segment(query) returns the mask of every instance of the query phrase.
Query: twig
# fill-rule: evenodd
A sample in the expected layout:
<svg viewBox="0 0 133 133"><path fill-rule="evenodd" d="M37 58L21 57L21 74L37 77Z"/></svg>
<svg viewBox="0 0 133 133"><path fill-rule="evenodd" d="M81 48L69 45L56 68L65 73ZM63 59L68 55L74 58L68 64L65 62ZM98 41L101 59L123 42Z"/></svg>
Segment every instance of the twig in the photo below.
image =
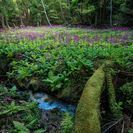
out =
<svg viewBox="0 0 133 133"><path fill-rule="evenodd" d="M120 119L110 126L104 131L102 132L105 133L109 130L114 126L119 123L119 122L123 120L123 118Z"/></svg>
<svg viewBox="0 0 133 133"><path fill-rule="evenodd" d="M109 122L102 126L102 128L103 128L109 125L114 123L116 121L113 121Z"/></svg>
<svg viewBox="0 0 133 133"><path fill-rule="evenodd" d="M0 96L2 96L6 93L0 93Z"/></svg>
<svg viewBox="0 0 133 133"><path fill-rule="evenodd" d="M124 75L133 76L133 72L120 71L120 73Z"/></svg>
<svg viewBox="0 0 133 133"><path fill-rule="evenodd" d="M124 133L124 130L125 122L123 121L121 133Z"/></svg>

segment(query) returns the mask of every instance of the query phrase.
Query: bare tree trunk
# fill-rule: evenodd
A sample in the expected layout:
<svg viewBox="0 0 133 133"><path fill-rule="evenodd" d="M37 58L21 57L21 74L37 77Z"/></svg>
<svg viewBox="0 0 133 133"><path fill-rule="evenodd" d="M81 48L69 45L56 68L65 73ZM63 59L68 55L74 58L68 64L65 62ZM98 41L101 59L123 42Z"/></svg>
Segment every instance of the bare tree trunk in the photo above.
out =
<svg viewBox="0 0 133 133"><path fill-rule="evenodd" d="M103 19L105 25L106 22L106 0L104 0L104 4L103 11Z"/></svg>
<svg viewBox="0 0 133 133"><path fill-rule="evenodd" d="M9 18L5 17L5 20L7 28L10 28L8 21L8 19Z"/></svg>
<svg viewBox="0 0 133 133"><path fill-rule="evenodd" d="M23 20L21 16L20 18L20 21L22 26L24 26Z"/></svg>
<svg viewBox="0 0 133 133"><path fill-rule="evenodd" d="M69 16L69 20L68 23L71 24L71 5L70 0L67 0L67 4L69 8L68 11Z"/></svg>
<svg viewBox="0 0 133 133"><path fill-rule="evenodd" d="M6 27L5 24L4 16L2 14L1 19L2 28L5 28Z"/></svg>
<svg viewBox="0 0 133 133"><path fill-rule="evenodd" d="M42 5L44 9L44 11L47 21L50 26L51 28L52 26L48 17L45 6L43 0L41 0Z"/></svg>
<svg viewBox="0 0 133 133"><path fill-rule="evenodd" d="M17 27L14 22L13 25L15 28Z"/></svg>
<svg viewBox="0 0 133 133"><path fill-rule="evenodd" d="M110 26L112 26L112 0L110 0Z"/></svg>
<svg viewBox="0 0 133 133"><path fill-rule="evenodd" d="M99 20L97 18L98 16L96 11L95 18L95 26L97 26L97 21Z"/></svg>

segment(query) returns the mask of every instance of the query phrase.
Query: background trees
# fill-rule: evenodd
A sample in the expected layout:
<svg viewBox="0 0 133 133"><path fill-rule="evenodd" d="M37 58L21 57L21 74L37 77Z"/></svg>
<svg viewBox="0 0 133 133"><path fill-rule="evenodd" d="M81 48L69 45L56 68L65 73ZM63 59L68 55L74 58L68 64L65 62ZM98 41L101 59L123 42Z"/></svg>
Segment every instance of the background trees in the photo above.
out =
<svg viewBox="0 0 133 133"><path fill-rule="evenodd" d="M121 2L120 9L121 13L120 11L121 15L120 13L121 16L121 20L123 20L120 22L126 25L130 25L133 24L133 1L131 0L125 0L125 2L124 0L122 4Z"/></svg>
<svg viewBox="0 0 133 133"><path fill-rule="evenodd" d="M35 26L47 24L51 25L51 23L54 24L80 24L100 26L105 24L111 26L115 24L116 25L132 25L133 21L133 1L131 0L78 0L28 0L0 0L0 27L20 26L21 25L37 25Z"/></svg>

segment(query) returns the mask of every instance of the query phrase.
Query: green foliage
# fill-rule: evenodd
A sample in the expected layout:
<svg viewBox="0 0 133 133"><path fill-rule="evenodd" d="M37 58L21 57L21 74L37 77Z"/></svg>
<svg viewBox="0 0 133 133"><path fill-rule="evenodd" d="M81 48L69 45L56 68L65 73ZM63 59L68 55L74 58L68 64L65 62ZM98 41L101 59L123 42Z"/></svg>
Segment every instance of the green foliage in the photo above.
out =
<svg viewBox="0 0 133 133"><path fill-rule="evenodd" d="M24 126L24 124L16 121L13 121L14 127L17 129L18 133L25 133L23 132L27 133L30 133L29 129Z"/></svg>
<svg viewBox="0 0 133 133"><path fill-rule="evenodd" d="M123 107L122 108L123 103L122 102L118 102L118 104L116 101L114 104L113 102L111 106L112 106L113 117L117 118L121 118L122 117L122 113Z"/></svg>
<svg viewBox="0 0 133 133"><path fill-rule="evenodd" d="M0 125L0 130L5 130L9 132L14 132L14 133L18 132L23 133L23 132L28 133L31 131L35 131L42 132L42 130L44 131L40 124L40 113L39 109L38 109L36 104L32 102L27 102L29 98L30 97L26 95L29 94L26 92L26 94L23 92L24 93L17 92L17 88L15 86L11 88L7 88L3 86L0 86L0 120L1 118ZM8 122L8 125L5 125L5 122Z"/></svg>
<svg viewBox="0 0 133 133"><path fill-rule="evenodd" d="M133 15L132 11L133 12L132 8L133 4L133 2L130 0L126 0L128 1L122 1L124 2L120 4L120 9L121 13L120 11L121 24L126 25L132 25L133 19L132 20Z"/></svg>
<svg viewBox="0 0 133 133"><path fill-rule="evenodd" d="M73 118L70 114L66 113L65 113L62 121L61 122L61 133L68 133L72 132L73 126Z"/></svg>
<svg viewBox="0 0 133 133"><path fill-rule="evenodd" d="M47 84L49 84L52 90L53 91L57 89L57 90L61 88L63 84L62 81L67 81L67 77L66 80L63 74L59 74L56 76L54 76L52 71L51 70L48 74L48 78L44 80L43 81Z"/></svg>
<svg viewBox="0 0 133 133"><path fill-rule="evenodd" d="M133 133L133 129L131 129L127 132L129 133Z"/></svg>
<svg viewBox="0 0 133 133"><path fill-rule="evenodd" d="M30 130L27 128L28 127L23 124L25 123L21 123L17 121L13 121L14 126L16 130L15 132L20 133L30 133ZM37 129L39 130L35 130L34 133L44 133L46 131L43 129ZM32 126L33 126L33 125L32 124ZM32 128L32 127L31 126L31 128Z"/></svg>
<svg viewBox="0 0 133 133"><path fill-rule="evenodd" d="M119 91L120 90L119 94L121 95L122 102L123 102L125 106L133 106L133 82L130 82L125 84L121 87L120 87Z"/></svg>
<svg viewBox="0 0 133 133"><path fill-rule="evenodd" d="M115 65L119 66L119 69L125 70L132 71L132 67L129 67L129 64L132 64L131 56L133 51L132 46L126 47L126 50L124 46L114 46L106 42L98 42L94 44L90 47L87 42L83 41L79 41L78 44L72 40L71 40L69 45L62 45L66 42L61 42L58 40L55 41L55 37L51 32L46 36L46 40L39 39L34 41L26 40L19 41L15 42L9 42L6 44L1 41L0 50L0 60L2 60L2 64L0 67L0 71L9 78L10 82L14 82L18 84L22 88L29 88L33 83L33 79L37 79L35 84L37 85L36 90L40 84L48 87L50 91L60 91L64 89L74 85L71 84L76 83L81 85L85 82L88 77L91 76L94 71L98 66L98 60L102 60L100 64L105 60L110 60L114 61ZM92 32L92 35L83 31L77 31L75 29L69 31L71 36L72 35L78 34L79 38L83 38L85 34L91 38L97 34ZM116 36L113 32L107 35L110 36ZM102 33L100 32L102 36L106 38L106 33ZM78 81L75 77L75 73L79 77ZM62 32L64 29L60 31L60 34L64 34ZM52 31L56 33L56 29ZM63 35L67 38L66 34ZM81 78L83 74L84 78ZM121 32L117 34L122 34Z"/></svg>
<svg viewBox="0 0 133 133"><path fill-rule="evenodd" d="M62 92L69 98L69 96L74 97L78 97L76 100L78 99L81 94L84 84L89 77L91 77L95 70L102 64L107 60L113 61L114 65L115 71L125 71L130 73L132 70L132 54L133 52L132 43L127 44L125 43L112 44L106 41L106 38L111 37L118 37L125 34L125 32L117 32L111 31L107 32L97 31L89 33L83 30L72 29L68 29L66 33L66 28L51 29L47 34L45 39L30 40L25 38L24 40L14 39L19 32L10 33L11 37L8 42L5 38L1 38L0 45L0 82L3 83L3 79L5 84L13 85L15 84L19 87L25 89L31 89L31 85L35 87L36 89L41 88L45 88L50 92L55 91L57 96ZM3 117L9 118L13 118L13 120L8 119L9 123L12 123L9 126L9 131L16 132L23 132L22 130L42 132L39 120L40 120L39 110L36 108L36 104L34 103L25 102L25 98L27 102L28 94L19 95L16 91L16 86L14 86L10 89L0 86L0 117L2 120L0 123L0 127L3 127L3 124L7 121ZM114 89L112 82L111 69L108 69L108 73L107 77L108 87L111 88L111 104L113 112L118 115L121 109L121 102L117 103L114 99L115 96ZM70 118L67 114L62 122L62 126L63 132L69 132L73 125L71 117ZM129 94L129 96L126 96L126 101L130 106L132 103L132 93L131 88L124 87L124 89L120 89L124 95ZM92 40L97 34L100 35L100 40L96 42L92 42L87 40L83 40L84 36ZM86 104L92 104L94 107L94 102L91 101ZM99 79L92 84L97 85ZM68 43L67 37L71 37L71 39ZM89 91L88 94L90 95L94 91ZM14 123L14 129L13 127L13 121L18 121ZM60 40L56 37L60 36ZM37 27L37 32L40 32ZM76 36L75 40L72 38ZM4 34L6 38L6 33L4 33ZM4 100L5 104L2 104ZM60 33L57 35L58 31ZM76 40L78 37L78 41ZM87 101L92 99L88 99Z"/></svg>
<svg viewBox="0 0 133 133"><path fill-rule="evenodd" d="M30 25L36 25L38 26L43 24L47 24L47 18L54 24L92 24L93 26L94 22L96 27L100 24L109 24L108 18L109 18L111 9L115 9L115 12L113 12L113 16L112 18L115 25L121 25L119 24L127 25L131 25L133 21L132 16L133 16L132 11L132 7L133 3L132 0L125 0L127 1L121 0L112 0L113 4L113 7L109 5L111 1L102 0L98 1L98 0L94 1L90 0L82 0L84 1L78 0L72 0L68 1L62 0L54 0L56 1L51 0L47 0L47 1L43 0L44 4L44 7L43 6L40 0L1 0L0 3L0 18L1 22L0 24L3 28L7 27L21 25L19 26ZM45 6L46 11L44 13L44 8Z"/></svg>

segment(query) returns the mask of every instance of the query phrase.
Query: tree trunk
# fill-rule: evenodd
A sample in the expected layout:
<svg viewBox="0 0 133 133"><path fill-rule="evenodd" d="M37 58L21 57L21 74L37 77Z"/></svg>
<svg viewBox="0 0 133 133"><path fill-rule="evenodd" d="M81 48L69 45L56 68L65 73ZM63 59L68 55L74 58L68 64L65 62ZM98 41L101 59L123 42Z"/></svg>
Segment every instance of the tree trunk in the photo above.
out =
<svg viewBox="0 0 133 133"><path fill-rule="evenodd" d="M50 26L51 28L52 26L48 17L45 6L43 0L41 0L42 5L44 9L44 11L47 21Z"/></svg>
<svg viewBox="0 0 133 133"><path fill-rule="evenodd" d="M21 16L20 18L21 26L24 26L23 20Z"/></svg>
<svg viewBox="0 0 133 133"><path fill-rule="evenodd" d="M96 11L95 16L95 28L97 25L97 19L98 21L97 16L98 16Z"/></svg>
<svg viewBox="0 0 133 133"><path fill-rule="evenodd" d="M7 28L10 28L8 21L8 19L9 18L5 17L5 20Z"/></svg>
<svg viewBox="0 0 133 133"><path fill-rule="evenodd" d="M112 0L110 0L110 25L112 28Z"/></svg>
<svg viewBox="0 0 133 133"><path fill-rule="evenodd" d="M5 25L5 21L4 16L1 16L1 20L2 28L3 28L7 27Z"/></svg>

